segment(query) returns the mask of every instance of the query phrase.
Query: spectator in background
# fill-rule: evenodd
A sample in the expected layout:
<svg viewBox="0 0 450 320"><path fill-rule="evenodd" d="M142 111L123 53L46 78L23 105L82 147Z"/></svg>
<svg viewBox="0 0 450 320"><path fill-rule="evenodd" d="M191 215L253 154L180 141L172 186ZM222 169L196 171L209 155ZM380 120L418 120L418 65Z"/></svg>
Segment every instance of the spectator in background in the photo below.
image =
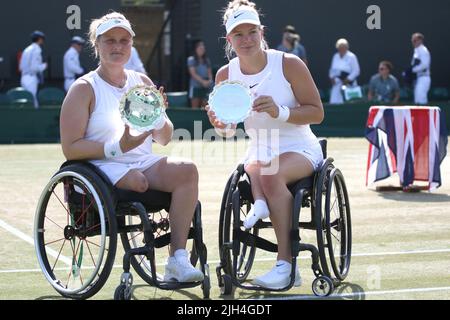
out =
<svg viewBox="0 0 450 320"><path fill-rule="evenodd" d="M42 57L42 50L41 46L44 44L45 38L45 34L40 31L34 31L31 35L31 39L32 43L25 49L23 53L20 61L19 68L21 72L21 86L26 90L32 93L34 100L34 104L35 108L39 107L37 96L38 87L40 83L43 83L43 73L47 68L47 63L44 63Z"/></svg>
<svg viewBox="0 0 450 320"><path fill-rule="evenodd" d="M356 80L360 73L360 67L356 55L349 50L349 42L345 39L339 39L336 43L336 48L338 52L334 54L329 72L329 76L332 86L330 97L330 104L340 104L344 102L342 91L342 86L356 86L357 82Z"/></svg>
<svg viewBox="0 0 450 320"><path fill-rule="evenodd" d="M140 58L139 54L136 48L134 47L131 48L131 53L130 58L126 64L125 64L124 68L129 70L133 70L137 72L140 72L147 75L147 73L144 67L143 63Z"/></svg>
<svg viewBox="0 0 450 320"><path fill-rule="evenodd" d="M412 68L412 72L416 74L416 79L414 83L414 102L417 104L428 104L428 91L430 90L431 82L430 72L431 60L431 56L429 50L423 45L424 39L424 35L420 33L414 33L411 40L414 48L414 53L413 58L411 64Z"/></svg>
<svg viewBox="0 0 450 320"><path fill-rule="evenodd" d="M84 74L84 70L81 66L79 58L80 53L85 43L84 39L78 36L74 36L71 40L71 45L64 55L63 62L64 78L65 76L64 88L67 93L70 87L75 81L78 77Z"/></svg>
<svg viewBox="0 0 450 320"><path fill-rule="evenodd" d="M301 59L307 64L307 59L306 50L302 44L300 43L301 39L300 35L296 32L295 27L291 26L292 25L287 25L284 30L281 44L277 48L277 50L284 52L293 54L297 56Z"/></svg>
<svg viewBox="0 0 450 320"><path fill-rule="evenodd" d="M206 106L209 92L213 86L211 60L207 57L205 45L203 41L197 41L194 46L194 55L189 57L187 61L187 64L190 76L189 95L191 102L191 107L195 109Z"/></svg>
<svg viewBox="0 0 450 320"><path fill-rule="evenodd" d="M369 85L368 98L369 102L373 100L385 103L389 103L398 104L400 95L400 90L398 81L391 73L393 69L392 63L388 61L382 61L379 65L378 74L374 75L371 79Z"/></svg>

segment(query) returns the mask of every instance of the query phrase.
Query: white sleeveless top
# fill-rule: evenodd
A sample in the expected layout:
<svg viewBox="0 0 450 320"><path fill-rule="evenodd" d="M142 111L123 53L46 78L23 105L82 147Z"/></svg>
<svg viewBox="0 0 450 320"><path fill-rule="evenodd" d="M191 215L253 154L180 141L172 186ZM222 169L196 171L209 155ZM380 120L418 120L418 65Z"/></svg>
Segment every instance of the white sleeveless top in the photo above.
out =
<svg viewBox="0 0 450 320"><path fill-rule="evenodd" d="M137 72L130 70L125 70L127 76L126 85L122 88L118 88L111 85L102 79L96 71L92 71L81 78L89 83L93 89L95 97L95 105L89 119L85 135L86 140L104 143L112 140L116 140L121 138L124 132L125 126L121 118L119 110L120 100L125 93L134 86L144 84L140 76ZM126 153L113 159L90 160L90 162L96 165L106 173L114 184L130 170L130 168L144 170L161 158L160 156L152 154L152 136L149 136L141 145ZM134 135L140 134L130 129L130 133Z"/></svg>
<svg viewBox="0 0 450 320"><path fill-rule="evenodd" d="M260 113L252 112L250 116L245 121L245 129L250 138L250 147L247 154L247 160L270 160L261 155L261 146L268 151L270 159L274 157L286 152L294 152L303 153L304 150L313 149L316 159L310 159L315 163L321 161L321 155L317 151L320 146L316 137L311 130L309 125L298 125L278 120L271 117L268 113L264 112ZM241 70L240 65L239 58L235 58L230 61L228 68L228 79L241 81L248 85L250 88L255 87L254 95L259 96L264 95L271 96L276 104L292 108L296 107L298 103L293 92L290 84L286 79L283 72L283 61L284 53L276 50L266 50L267 58L267 64L263 70L257 74L251 75L244 75Z"/></svg>

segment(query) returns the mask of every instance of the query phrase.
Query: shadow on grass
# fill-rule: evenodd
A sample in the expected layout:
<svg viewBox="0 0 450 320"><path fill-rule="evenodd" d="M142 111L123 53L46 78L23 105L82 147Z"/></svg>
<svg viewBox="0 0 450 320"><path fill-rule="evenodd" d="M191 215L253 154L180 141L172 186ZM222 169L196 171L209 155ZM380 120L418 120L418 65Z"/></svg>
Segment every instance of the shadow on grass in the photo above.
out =
<svg viewBox="0 0 450 320"><path fill-rule="evenodd" d="M442 194L429 192L425 191L409 193L410 192L394 191L388 191L382 192L378 191L374 191L378 196L388 200L392 200L402 202L430 202L437 203L446 202L450 202L450 195L446 194Z"/></svg>

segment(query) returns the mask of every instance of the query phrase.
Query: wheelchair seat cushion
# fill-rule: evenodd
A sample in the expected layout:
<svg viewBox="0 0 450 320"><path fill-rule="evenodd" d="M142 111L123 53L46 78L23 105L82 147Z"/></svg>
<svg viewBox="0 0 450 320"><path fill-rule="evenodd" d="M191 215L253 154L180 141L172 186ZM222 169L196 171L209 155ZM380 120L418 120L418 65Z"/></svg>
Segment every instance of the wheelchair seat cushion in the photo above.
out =
<svg viewBox="0 0 450 320"><path fill-rule="evenodd" d="M288 188L294 197L297 192L301 189L312 190L314 179L314 175L309 176L311 177L304 178L292 184L288 185ZM253 195L252 194L251 187L248 181L244 180L239 182L238 185L239 190L242 198L251 202L254 203Z"/></svg>
<svg viewBox="0 0 450 320"><path fill-rule="evenodd" d="M140 193L132 191L116 188L114 188L116 198L119 203L126 202L140 202L145 207L147 211L151 212L155 212L164 209L167 211L169 211L171 200L171 193L163 192L161 191L149 190L143 193Z"/></svg>

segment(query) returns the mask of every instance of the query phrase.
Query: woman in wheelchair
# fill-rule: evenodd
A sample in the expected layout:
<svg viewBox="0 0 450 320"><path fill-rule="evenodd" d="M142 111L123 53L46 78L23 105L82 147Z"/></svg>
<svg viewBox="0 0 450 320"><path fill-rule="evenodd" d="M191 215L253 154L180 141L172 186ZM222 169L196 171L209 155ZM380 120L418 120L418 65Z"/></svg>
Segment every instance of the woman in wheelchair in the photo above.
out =
<svg viewBox="0 0 450 320"><path fill-rule="evenodd" d="M245 83L253 90L254 100L252 113L245 121L245 129L250 138L250 142L244 162L246 172L250 179L254 203L244 222L244 227L249 230L261 219L269 217L273 225L278 243L278 252L276 264L269 272L254 279L253 283L262 287L277 289L286 287L290 283L292 254L289 236L292 224L291 214L293 205L293 197L287 186L300 179L311 176L321 163L324 158L317 138L312 132L309 125L322 123L324 115L323 108L317 88L307 67L298 57L273 50L268 50L264 37L264 30L254 3L246 0L234 0L229 3L223 18L226 29L227 52L228 58L234 52L236 57L218 71L216 78L216 84L226 80L237 80ZM225 125L216 118L214 112L207 108L210 122L217 129L225 129ZM297 268L294 286L301 286L301 279Z"/></svg>
<svg viewBox="0 0 450 320"><path fill-rule="evenodd" d="M129 22L122 14L113 12L93 21L90 26L90 42L100 62L97 69L80 78L72 85L62 106L60 124L62 149L67 160L79 160L88 161L98 167L109 179L115 187L143 193L149 189L171 193L170 214L171 237L170 242L170 255L166 265L164 281L192 282L203 280L203 273L191 265L186 247L189 229L198 199L198 174L196 166L190 161L164 157L152 153L152 140L162 145L166 145L171 141L174 126L166 115L164 123L154 130L142 133L136 133L122 122L119 110L119 102L123 94L136 85L155 85L145 74L123 69L130 56L134 34ZM159 91L165 96L162 86Z"/></svg>

